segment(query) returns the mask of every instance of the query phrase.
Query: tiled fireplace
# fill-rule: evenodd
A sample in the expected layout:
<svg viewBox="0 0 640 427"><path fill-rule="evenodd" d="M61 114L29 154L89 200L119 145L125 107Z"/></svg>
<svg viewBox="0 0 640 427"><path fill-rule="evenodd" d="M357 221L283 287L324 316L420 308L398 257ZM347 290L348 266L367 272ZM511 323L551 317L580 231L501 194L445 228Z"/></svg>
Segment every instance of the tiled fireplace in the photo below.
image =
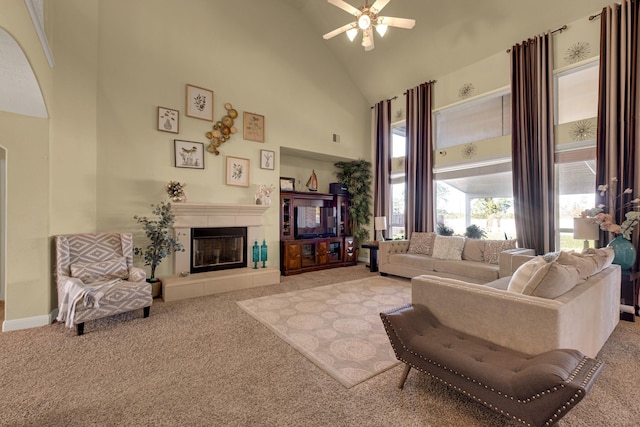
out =
<svg viewBox="0 0 640 427"><path fill-rule="evenodd" d="M264 237L263 226L263 214L270 207L263 205L234 205L220 204L174 203L171 208L175 215L174 232L186 251L174 253L174 263L173 276L163 278L163 300L170 301L271 284L279 283L280 273L278 269L268 268L252 269L250 248L255 240L261 241ZM232 246L227 248L218 247L223 240Z"/></svg>

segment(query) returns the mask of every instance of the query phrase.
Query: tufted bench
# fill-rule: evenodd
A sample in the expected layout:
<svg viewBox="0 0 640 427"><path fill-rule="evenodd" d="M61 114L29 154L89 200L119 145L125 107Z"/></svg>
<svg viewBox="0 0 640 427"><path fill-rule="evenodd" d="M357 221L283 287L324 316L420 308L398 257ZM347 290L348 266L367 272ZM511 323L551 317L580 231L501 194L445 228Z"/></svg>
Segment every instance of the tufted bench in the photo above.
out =
<svg viewBox="0 0 640 427"><path fill-rule="evenodd" d="M529 426L553 425L581 400L593 385L603 366L601 362L585 356L577 350L564 349L552 350L532 357L449 328L441 324L425 306L409 304L380 314L397 359L406 364L399 386L403 385L412 366L444 384L503 415Z"/></svg>

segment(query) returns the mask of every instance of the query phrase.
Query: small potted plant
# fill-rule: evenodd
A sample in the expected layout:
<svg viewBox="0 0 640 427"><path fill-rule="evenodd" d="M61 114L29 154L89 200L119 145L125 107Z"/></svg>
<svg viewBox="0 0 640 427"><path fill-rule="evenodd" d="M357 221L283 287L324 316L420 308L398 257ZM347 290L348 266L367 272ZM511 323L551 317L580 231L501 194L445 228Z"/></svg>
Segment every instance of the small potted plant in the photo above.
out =
<svg viewBox="0 0 640 427"><path fill-rule="evenodd" d="M143 226L143 229L150 242L145 248L138 247L134 248L134 254L144 256L145 264L151 267L151 276L146 280L152 284L152 292L153 296L158 296L160 292L161 284L160 280L155 277L156 268L164 258L168 256L173 252L184 251L182 244L178 242L171 232L171 228L174 222L175 216L172 212L170 203L161 202L158 206L151 205L152 212L157 218L151 219L145 216L140 216L134 215L134 219Z"/></svg>

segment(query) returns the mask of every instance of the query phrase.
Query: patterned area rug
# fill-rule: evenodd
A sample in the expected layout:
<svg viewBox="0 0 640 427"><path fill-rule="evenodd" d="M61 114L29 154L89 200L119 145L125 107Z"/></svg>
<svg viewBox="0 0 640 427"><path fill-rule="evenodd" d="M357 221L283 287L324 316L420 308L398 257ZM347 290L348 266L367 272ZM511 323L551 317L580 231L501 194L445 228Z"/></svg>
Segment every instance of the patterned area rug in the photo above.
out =
<svg viewBox="0 0 640 427"><path fill-rule="evenodd" d="M408 303L410 299L410 283L379 276L347 282L237 302L239 306L316 364L346 387L350 388L398 364L379 316L380 312Z"/></svg>

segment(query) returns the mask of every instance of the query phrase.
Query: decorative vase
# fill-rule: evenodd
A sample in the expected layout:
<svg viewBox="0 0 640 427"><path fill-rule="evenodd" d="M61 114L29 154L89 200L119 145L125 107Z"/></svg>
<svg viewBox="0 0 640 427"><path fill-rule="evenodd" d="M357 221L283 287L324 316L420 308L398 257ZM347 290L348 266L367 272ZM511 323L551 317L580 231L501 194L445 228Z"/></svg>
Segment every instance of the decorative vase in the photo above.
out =
<svg viewBox="0 0 640 427"><path fill-rule="evenodd" d="M627 270L631 269L635 262L637 254L636 249L633 244L622 236L618 236L610 242L606 247L612 247L614 251L615 255L613 262L615 264L620 265L622 270Z"/></svg>

